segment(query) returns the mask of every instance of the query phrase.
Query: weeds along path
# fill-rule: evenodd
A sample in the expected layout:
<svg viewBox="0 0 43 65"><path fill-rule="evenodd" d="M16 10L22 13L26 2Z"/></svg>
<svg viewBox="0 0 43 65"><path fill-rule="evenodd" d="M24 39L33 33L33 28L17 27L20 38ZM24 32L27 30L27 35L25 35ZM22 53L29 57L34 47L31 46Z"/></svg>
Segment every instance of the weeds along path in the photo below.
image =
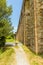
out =
<svg viewBox="0 0 43 65"><path fill-rule="evenodd" d="M10 65L11 61L12 59L13 61L13 59L12 55L15 54L13 49L11 48L7 48L0 56L0 65Z"/></svg>
<svg viewBox="0 0 43 65"><path fill-rule="evenodd" d="M27 57L22 47L20 46L15 46L17 47L12 47L14 50L14 52L10 58L10 63L9 61L7 65L30 65L27 59Z"/></svg>
<svg viewBox="0 0 43 65"><path fill-rule="evenodd" d="M11 47L3 53L2 58L0 58L0 65L30 65L27 59L27 58L26 54L20 44L19 46L15 46Z"/></svg>
<svg viewBox="0 0 43 65"><path fill-rule="evenodd" d="M10 58L10 61L6 64L9 65L16 65L16 61L15 54L15 49ZM12 47L13 49L15 48L13 47Z"/></svg>

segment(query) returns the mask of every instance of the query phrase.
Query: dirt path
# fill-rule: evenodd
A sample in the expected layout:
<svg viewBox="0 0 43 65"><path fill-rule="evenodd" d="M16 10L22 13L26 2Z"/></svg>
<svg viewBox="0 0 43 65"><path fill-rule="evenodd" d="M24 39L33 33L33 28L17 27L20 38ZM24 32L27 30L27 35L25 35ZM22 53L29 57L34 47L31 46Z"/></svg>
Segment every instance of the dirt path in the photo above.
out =
<svg viewBox="0 0 43 65"><path fill-rule="evenodd" d="M14 50L14 52L11 57L7 65L30 65L27 59L26 54L20 44L16 49L16 47L12 47Z"/></svg>
<svg viewBox="0 0 43 65"><path fill-rule="evenodd" d="M17 65L30 65L28 61L25 53L21 46L20 45L18 49L15 49L16 57Z"/></svg>

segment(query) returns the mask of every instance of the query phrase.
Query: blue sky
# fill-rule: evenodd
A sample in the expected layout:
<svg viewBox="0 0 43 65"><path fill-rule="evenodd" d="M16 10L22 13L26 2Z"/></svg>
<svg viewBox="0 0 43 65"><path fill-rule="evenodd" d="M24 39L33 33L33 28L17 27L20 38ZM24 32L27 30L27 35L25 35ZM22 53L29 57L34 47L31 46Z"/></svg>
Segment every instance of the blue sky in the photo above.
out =
<svg viewBox="0 0 43 65"><path fill-rule="evenodd" d="M7 4L9 5L13 5L12 6L13 11L11 17L12 24L14 27L15 28L14 31L15 33L17 30L18 24L20 16L22 4L23 0L7 0Z"/></svg>

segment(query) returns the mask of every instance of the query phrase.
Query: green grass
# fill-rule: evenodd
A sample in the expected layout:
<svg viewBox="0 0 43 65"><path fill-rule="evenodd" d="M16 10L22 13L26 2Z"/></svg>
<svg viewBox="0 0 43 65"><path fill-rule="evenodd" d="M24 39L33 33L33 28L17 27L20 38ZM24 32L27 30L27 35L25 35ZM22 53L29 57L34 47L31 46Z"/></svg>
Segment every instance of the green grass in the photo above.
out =
<svg viewBox="0 0 43 65"><path fill-rule="evenodd" d="M16 40L12 39L6 39L6 42L14 42Z"/></svg>
<svg viewBox="0 0 43 65"><path fill-rule="evenodd" d="M6 50L2 52L0 51L1 52L0 59L0 65L7 65L7 64L9 61L11 56L14 51L12 48L6 48Z"/></svg>
<svg viewBox="0 0 43 65"><path fill-rule="evenodd" d="M28 60L30 61L30 65L43 65L43 54L39 55L37 55L26 47L27 46L22 46L27 55Z"/></svg>

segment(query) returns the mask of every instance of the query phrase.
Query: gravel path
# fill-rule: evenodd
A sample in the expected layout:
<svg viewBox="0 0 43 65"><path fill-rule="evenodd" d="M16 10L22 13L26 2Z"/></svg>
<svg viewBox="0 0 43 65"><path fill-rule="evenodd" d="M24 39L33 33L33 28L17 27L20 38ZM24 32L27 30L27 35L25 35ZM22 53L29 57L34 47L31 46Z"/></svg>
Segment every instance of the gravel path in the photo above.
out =
<svg viewBox="0 0 43 65"><path fill-rule="evenodd" d="M30 65L27 59L27 58L26 54L21 46L23 44L18 44L18 47L17 48L13 46L15 46L15 45L11 43L7 44L9 43L6 44L12 46L13 50L14 48L14 53L12 55L10 59L10 63L9 61L8 65Z"/></svg>
<svg viewBox="0 0 43 65"><path fill-rule="evenodd" d="M15 49L16 57L17 65L30 65L28 61L25 53L21 46L20 45L18 49Z"/></svg>

